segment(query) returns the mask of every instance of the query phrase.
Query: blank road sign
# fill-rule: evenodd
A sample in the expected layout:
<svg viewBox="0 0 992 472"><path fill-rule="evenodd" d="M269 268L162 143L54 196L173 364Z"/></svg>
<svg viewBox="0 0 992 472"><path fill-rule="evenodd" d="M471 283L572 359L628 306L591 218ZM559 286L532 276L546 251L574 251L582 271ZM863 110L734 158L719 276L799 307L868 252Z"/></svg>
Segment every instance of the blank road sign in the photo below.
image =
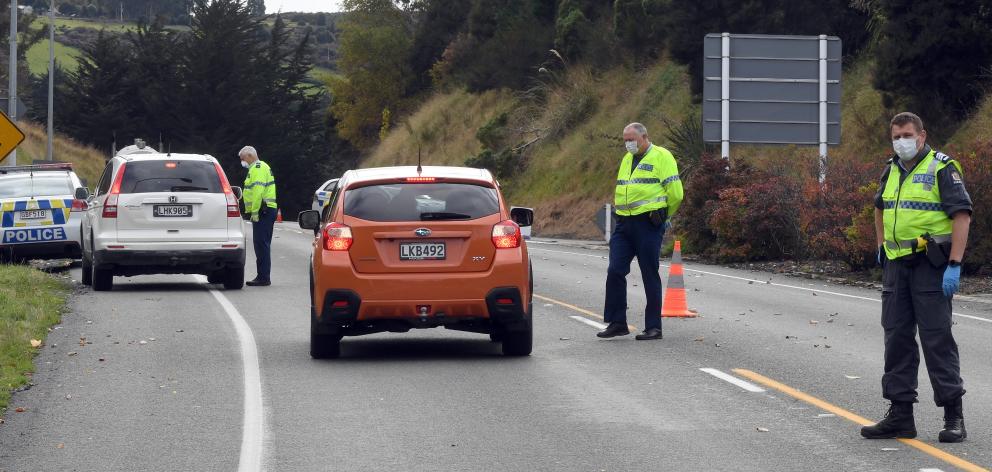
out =
<svg viewBox="0 0 992 472"><path fill-rule="evenodd" d="M703 130L705 142L716 142L766 144L835 145L840 143L841 57L841 41L838 37L708 34L704 40Z"/></svg>

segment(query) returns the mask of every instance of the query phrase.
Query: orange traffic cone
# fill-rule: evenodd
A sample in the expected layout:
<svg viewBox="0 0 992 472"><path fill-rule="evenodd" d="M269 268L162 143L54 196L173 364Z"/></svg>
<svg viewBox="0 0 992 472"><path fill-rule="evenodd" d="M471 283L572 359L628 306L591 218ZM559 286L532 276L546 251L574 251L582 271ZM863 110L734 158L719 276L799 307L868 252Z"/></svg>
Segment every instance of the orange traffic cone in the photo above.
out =
<svg viewBox="0 0 992 472"><path fill-rule="evenodd" d="M283 222L283 219L281 215L281 209L277 209L277 215L276 222Z"/></svg>
<svg viewBox="0 0 992 472"><path fill-rule="evenodd" d="M698 315L694 312L688 310L685 289L683 270L681 255L681 245L679 240L676 239L669 272L669 280L665 291L661 316L664 317L671 317L692 318Z"/></svg>

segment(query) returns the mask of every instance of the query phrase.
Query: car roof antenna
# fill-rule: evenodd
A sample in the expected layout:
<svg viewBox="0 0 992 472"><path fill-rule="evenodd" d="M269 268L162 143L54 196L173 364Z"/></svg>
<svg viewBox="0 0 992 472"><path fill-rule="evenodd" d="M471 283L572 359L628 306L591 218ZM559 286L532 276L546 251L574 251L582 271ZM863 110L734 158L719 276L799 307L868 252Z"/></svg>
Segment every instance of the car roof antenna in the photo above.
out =
<svg viewBox="0 0 992 472"><path fill-rule="evenodd" d="M422 173L421 156L421 146L418 142L418 162L417 171L418 175Z"/></svg>

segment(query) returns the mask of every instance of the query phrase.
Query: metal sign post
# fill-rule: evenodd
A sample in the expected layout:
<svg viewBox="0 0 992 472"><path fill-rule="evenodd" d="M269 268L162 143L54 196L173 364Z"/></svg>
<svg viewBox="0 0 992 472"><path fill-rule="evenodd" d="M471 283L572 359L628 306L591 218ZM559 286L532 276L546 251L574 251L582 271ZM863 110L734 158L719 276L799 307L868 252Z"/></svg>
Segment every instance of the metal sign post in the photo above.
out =
<svg viewBox="0 0 992 472"><path fill-rule="evenodd" d="M17 14L17 0L11 0L10 36L9 37L9 92L8 113L11 122L16 122L17 116ZM9 165L13 166L17 166L16 148L9 153Z"/></svg>
<svg viewBox="0 0 992 472"><path fill-rule="evenodd" d="M48 134L47 153L47 161L53 161L54 116L54 76L55 72L54 49L54 43L55 37L54 33L55 21L54 13L55 9L55 0L51 0L49 14L50 25L49 26L49 65L48 98L47 129Z"/></svg>
<svg viewBox="0 0 992 472"><path fill-rule="evenodd" d="M840 38L823 35L816 36L745 35L724 33L706 35L704 42L703 132L705 142L721 143L721 156L729 159L731 144L781 144L819 146L821 181L825 173L827 146L840 144L841 46Z"/></svg>

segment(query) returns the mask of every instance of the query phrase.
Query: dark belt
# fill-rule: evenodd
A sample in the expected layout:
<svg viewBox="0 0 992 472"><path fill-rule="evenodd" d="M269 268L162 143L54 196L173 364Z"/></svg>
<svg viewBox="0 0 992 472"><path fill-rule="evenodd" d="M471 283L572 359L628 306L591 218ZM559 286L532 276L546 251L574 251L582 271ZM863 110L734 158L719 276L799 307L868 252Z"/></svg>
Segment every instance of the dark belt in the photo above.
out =
<svg viewBox="0 0 992 472"><path fill-rule="evenodd" d="M634 220L639 219L644 219L649 220L650 218L648 212L629 216L620 215L615 213L613 215L616 221Z"/></svg>

